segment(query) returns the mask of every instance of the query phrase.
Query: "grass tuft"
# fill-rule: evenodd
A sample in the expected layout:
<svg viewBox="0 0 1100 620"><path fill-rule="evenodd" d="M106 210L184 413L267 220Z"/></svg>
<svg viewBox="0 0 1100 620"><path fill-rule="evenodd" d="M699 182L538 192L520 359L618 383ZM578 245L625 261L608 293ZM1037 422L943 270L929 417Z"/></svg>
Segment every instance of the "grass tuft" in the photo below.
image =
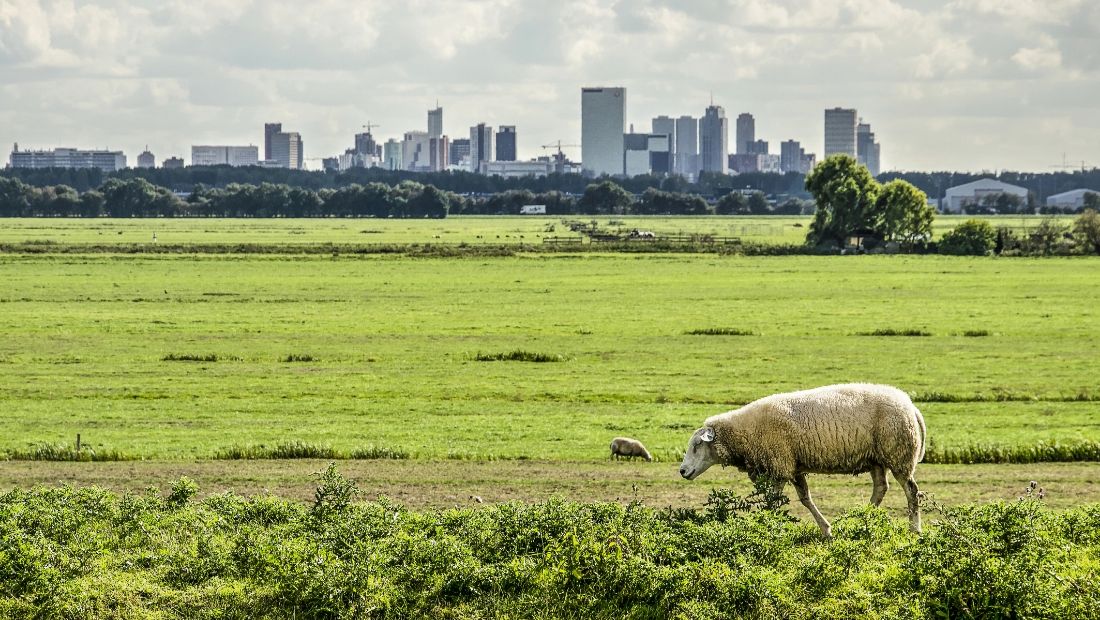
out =
<svg viewBox="0 0 1100 620"><path fill-rule="evenodd" d="M286 442L272 446L247 444L243 446L233 446L217 451L213 458L224 460L288 459L334 459L345 458L329 445L296 440L290 442Z"/></svg>
<svg viewBox="0 0 1100 620"><path fill-rule="evenodd" d="M986 337L991 335L991 332L987 330L968 330L963 332L963 337Z"/></svg>
<svg viewBox="0 0 1100 620"><path fill-rule="evenodd" d="M733 328L706 328L704 329L699 329L689 330L684 332L685 335L700 335L723 336L750 336L755 335L753 331Z"/></svg>
<svg viewBox="0 0 1100 620"><path fill-rule="evenodd" d="M203 355L199 354L180 354L170 353L162 358L162 361L183 361L206 362L217 362L219 358L217 355L212 353Z"/></svg>
<svg viewBox="0 0 1100 620"><path fill-rule="evenodd" d="M0 451L0 459L6 460L96 462L139 460L141 457L136 456L117 450L102 448L97 449L84 443L78 452L75 445L70 444L41 442L24 449L16 449L4 453Z"/></svg>
<svg viewBox="0 0 1100 620"><path fill-rule="evenodd" d="M868 332L860 332L857 334L861 336L908 337L925 337L932 336L932 333L916 329L906 329L902 330L888 329L878 329Z"/></svg>
<svg viewBox="0 0 1100 620"><path fill-rule="evenodd" d="M364 448L358 447L353 449L349 454L349 459L360 460L371 460L388 459L403 460L411 458L411 454L406 450L402 448L397 448L370 445Z"/></svg>
<svg viewBox="0 0 1100 620"><path fill-rule="evenodd" d="M304 362L310 362L319 361L311 355L307 354L290 354L280 360L285 363Z"/></svg>
<svg viewBox="0 0 1100 620"><path fill-rule="evenodd" d="M1100 442L1087 440L1077 442L1061 443L1053 440L1023 445L1007 445L973 444L963 446L941 448L930 442L923 462L933 464L1025 464L1045 462L1065 462L1100 461Z"/></svg>
<svg viewBox="0 0 1100 620"><path fill-rule="evenodd" d="M562 355L533 352L524 350L515 350L507 353L484 353L478 352L473 359L476 361L515 361L540 363L563 362L568 360Z"/></svg>

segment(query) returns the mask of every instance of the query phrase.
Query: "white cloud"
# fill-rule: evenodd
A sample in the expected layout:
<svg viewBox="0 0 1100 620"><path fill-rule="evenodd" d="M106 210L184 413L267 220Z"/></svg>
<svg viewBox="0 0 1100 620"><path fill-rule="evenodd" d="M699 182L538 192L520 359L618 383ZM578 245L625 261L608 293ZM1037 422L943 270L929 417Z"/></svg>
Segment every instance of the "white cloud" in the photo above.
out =
<svg viewBox="0 0 1100 620"><path fill-rule="evenodd" d="M1095 120L1095 92L1100 91L1100 4L1092 0L955 0L924 6L902 0L412 0L401 4L382 0L242 0L232 3L210 0L0 0L0 141L35 146L109 144L137 152L147 143L158 156L183 155L195 142L260 142L265 120L303 132L310 157L341 152L366 120L382 123L381 138L423 127L425 112L438 99L444 107L446 132L461 137L476 121L518 125L521 156L541 155L538 144L579 139L579 88L584 85L622 85L629 88L629 122L644 128L655 114L701 114L712 92L731 118L746 110L756 115L758 135L774 143L791 138L820 153L823 107L854 106L875 128L887 165L911 169L1043 168L1054 155L1078 147L1076 157L1100 162L1100 127ZM944 149L945 144L966 144L966 149Z"/></svg>

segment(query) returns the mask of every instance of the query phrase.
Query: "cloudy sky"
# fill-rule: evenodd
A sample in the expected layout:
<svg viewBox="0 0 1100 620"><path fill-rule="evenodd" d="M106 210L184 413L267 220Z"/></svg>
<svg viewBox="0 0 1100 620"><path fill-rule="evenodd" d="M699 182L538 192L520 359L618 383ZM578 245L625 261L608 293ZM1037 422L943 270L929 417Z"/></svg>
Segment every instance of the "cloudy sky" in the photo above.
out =
<svg viewBox="0 0 1100 620"><path fill-rule="evenodd" d="M133 164L146 143L158 158L189 155L191 144L262 144L265 120L303 134L307 158L330 156L352 146L353 134L369 121L380 124L375 137L398 137L403 131L426 128L426 111L440 101L446 134L463 138L474 123L517 125L521 158L541 155L543 143L579 141L581 86L626 86L629 120L642 132L655 115L700 115L712 96L731 118L745 111L755 115L758 138L769 140L774 153L782 140L793 139L821 154L824 107L856 107L882 143L883 170L1049 170L1066 157L1072 165L1100 166L1100 0L386 0L165 0L0 0L0 144L18 142L21 148L106 147L124 150Z"/></svg>

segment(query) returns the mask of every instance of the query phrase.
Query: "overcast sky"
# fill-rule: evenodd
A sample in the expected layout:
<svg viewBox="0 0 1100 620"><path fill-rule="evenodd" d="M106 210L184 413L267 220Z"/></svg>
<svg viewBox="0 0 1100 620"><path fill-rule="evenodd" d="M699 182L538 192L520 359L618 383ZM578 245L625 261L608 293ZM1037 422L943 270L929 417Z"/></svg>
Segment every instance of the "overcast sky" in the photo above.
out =
<svg viewBox="0 0 1100 620"><path fill-rule="evenodd" d="M540 146L559 139L574 144L580 139L580 87L625 86L628 92L628 119L642 132L656 114L700 116L712 96L731 120L744 111L755 115L757 135L778 152L779 142L792 138L821 155L825 107L856 107L882 144L882 170L1050 170L1065 157L1074 165L1100 166L1100 0L961 0L956 2L865 0L308 0L207 0L141 1L0 0L0 145L37 149L64 146L123 149L132 166L147 143L159 160L174 155L190 159L190 144L262 144L264 121L302 133L307 158L341 154L368 120L381 125L374 133L380 139L426 128L426 111L440 101L446 135L466 138L473 123L516 125L521 159L543 154Z"/></svg>

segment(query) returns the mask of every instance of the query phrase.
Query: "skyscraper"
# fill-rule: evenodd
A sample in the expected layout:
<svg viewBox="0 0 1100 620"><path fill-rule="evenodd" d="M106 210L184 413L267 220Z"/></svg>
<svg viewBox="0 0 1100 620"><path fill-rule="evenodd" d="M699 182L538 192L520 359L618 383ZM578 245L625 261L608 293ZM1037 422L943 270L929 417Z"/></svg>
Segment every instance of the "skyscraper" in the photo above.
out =
<svg viewBox="0 0 1100 620"><path fill-rule="evenodd" d="M272 136L272 159L278 163L278 167L293 169L304 169L304 152L303 143L298 132L280 132Z"/></svg>
<svg viewBox="0 0 1100 620"><path fill-rule="evenodd" d="M137 168L155 168L155 158L146 145L146 150L137 156Z"/></svg>
<svg viewBox="0 0 1100 620"><path fill-rule="evenodd" d="M880 146L875 140L875 135L871 130L870 124L863 123L860 118L860 122L857 126L857 162L866 166L872 176L877 177L880 173Z"/></svg>
<svg viewBox="0 0 1100 620"><path fill-rule="evenodd" d="M675 120L675 149L674 172L687 176L694 177L699 171L698 157L698 119L685 115Z"/></svg>
<svg viewBox="0 0 1100 620"><path fill-rule="evenodd" d="M402 169L403 160L402 143L395 139L390 138L384 145L383 154L383 167L388 170L398 170Z"/></svg>
<svg viewBox="0 0 1100 620"><path fill-rule="evenodd" d="M801 165L801 159L804 151L799 142L792 139L781 143L780 163L781 171L786 172L792 171L796 172L800 171Z"/></svg>
<svg viewBox="0 0 1100 620"><path fill-rule="evenodd" d="M769 154L769 143L764 140L756 140L746 143L746 153L751 154Z"/></svg>
<svg viewBox="0 0 1100 620"><path fill-rule="evenodd" d="M274 135L282 131L281 123L268 123L264 125L265 129L264 154L264 160L273 160L273 143Z"/></svg>
<svg viewBox="0 0 1100 620"><path fill-rule="evenodd" d="M469 166L470 152L470 139L459 138L450 142L449 160L448 161L449 165L460 165L465 161L466 165Z"/></svg>
<svg viewBox="0 0 1100 620"><path fill-rule="evenodd" d="M368 131L364 133L355 134L355 145L354 149L355 153L362 155L375 157L380 155L378 146L371 133Z"/></svg>
<svg viewBox="0 0 1100 620"><path fill-rule="evenodd" d="M857 111L853 109L844 109L840 107L825 111L824 138L824 156L828 157L834 154L846 154L854 158L857 156L856 141Z"/></svg>
<svg viewBox="0 0 1100 620"><path fill-rule="evenodd" d="M496 154L495 161L516 161L517 157L517 139L515 126L500 126L496 134Z"/></svg>
<svg viewBox="0 0 1100 620"><path fill-rule="evenodd" d="M586 175L597 176L602 174L617 175L624 174L625 157L624 136L626 125L626 89L619 87L582 88L582 124L581 149L582 169Z"/></svg>
<svg viewBox="0 0 1100 620"><path fill-rule="evenodd" d="M668 136L669 153L668 172L675 172L676 158L676 119L663 115L652 119L651 134L660 134Z"/></svg>
<svg viewBox="0 0 1100 620"><path fill-rule="evenodd" d="M723 107L712 105L706 108L705 116L699 120L701 170L709 172L728 173L728 124Z"/></svg>
<svg viewBox="0 0 1100 620"><path fill-rule="evenodd" d="M436 138L443 136L443 109L437 106L436 109L428 111L428 122L427 127L429 137Z"/></svg>
<svg viewBox="0 0 1100 620"><path fill-rule="evenodd" d="M480 171L480 166L482 162L493 161L493 128L483 123L481 123L470 129L470 161L471 171L476 173Z"/></svg>
<svg viewBox="0 0 1100 620"><path fill-rule="evenodd" d="M755 141L755 124L754 117L748 113L741 113L736 120L736 141L735 150L736 154L745 154L752 153L748 146L751 143Z"/></svg>

